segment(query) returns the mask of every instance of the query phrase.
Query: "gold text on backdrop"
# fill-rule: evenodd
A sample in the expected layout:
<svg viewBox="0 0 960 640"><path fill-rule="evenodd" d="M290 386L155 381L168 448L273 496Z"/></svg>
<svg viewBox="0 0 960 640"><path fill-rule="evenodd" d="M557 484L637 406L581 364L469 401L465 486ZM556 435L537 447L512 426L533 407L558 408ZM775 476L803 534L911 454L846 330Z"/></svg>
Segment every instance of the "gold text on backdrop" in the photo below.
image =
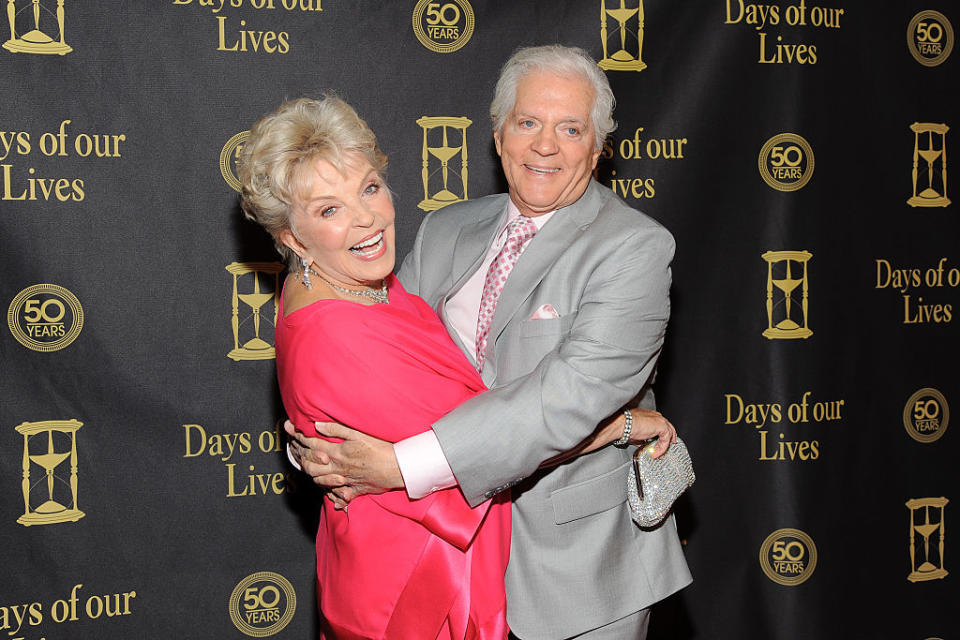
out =
<svg viewBox="0 0 960 640"><path fill-rule="evenodd" d="M196 5L197 7L209 9L217 24L217 51L229 53L272 54L285 55L293 49L290 32L284 30L262 29L252 20L249 24L246 19L235 20L225 9L244 9L292 14L298 11L301 16L323 12L322 0L172 0L172 4L179 6Z"/></svg>
<svg viewBox="0 0 960 640"><path fill-rule="evenodd" d="M801 439L792 434L805 431L794 427L830 423L834 426L843 422L846 403L845 399L825 400L814 397L812 391L806 391L794 402L767 402L753 398L747 398L737 393L724 393L724 424L753 427L759 437L760 453L757 459L761 461L802 462L819 460L821 454L821 440L808 437ZM792 437L788 439L783 426L773 427L785 423L791 426L790 433ZM778 433L772 434L775 428Z"/></svg>
<svg viewBox="0 0 960 640"><path fill-rule="evenodd" d="M789 64L812 65L819 61L817 45L785 41L783 34L768 34L768 30L775 28L783 29L787 27L801 28L805 31L812 28L832 29L839 30L844 12L843 8L808 6L804 0L782 6L778 4L756 3L747 3L742 0L725 0L724 25L742 24L752 26L758 35L759 53L758 64Z"/></svg>
<svg viewBox="0 0 960 640"><path fill-rule="evenodd" d="M931 301L927 292L927 299L918 294L924 288L935 291L950 288L957 289L960 285L960 268L951 266L947 257L941 257L936 264L925 269L918 267L906 267L893 261L883 258L875 259L876 271L875 289L891 289L900 293L903 301L902 323L916 325L950 323L953 317L953 303L944 303L941 296Z"/></svg>
<svg viewBox="0 0 960 640"><path fill-rule="evenodd" d="M256 453L265 454L260 460L276 468L277 462L276 454L282 452L286 442L281 420L271 427L255 432L247 431L216 433L200 424L183 424L184 434L184 458L189 459L213 460L223 464L226 478L224 497L230 498L281 495L296 490L295 476L286 472L273 470L258 471L256 465L248 463L245 456Z"/></svg>
<svg viewBox="0 0 960 640"><path fill-rule="evenodd" d="M136 590L106 592L101 589L87 587L87 591L93 591L92 595L80 594L84 587L82 582L73 585L68 596L54 600L46 608L43 601L37 600L20 604L0 606L0 631L7 631L7 638L12 636L14 640L25 640L26 627L41 627L44 623L69 624L83 620L108 619L132 614L133 599L137 597ZM50 634L39 639L49 638L52 640L58 636ZM33 629L34 633L43 633L43 629ZM98 637L88 631L89 637Z"/></svg>

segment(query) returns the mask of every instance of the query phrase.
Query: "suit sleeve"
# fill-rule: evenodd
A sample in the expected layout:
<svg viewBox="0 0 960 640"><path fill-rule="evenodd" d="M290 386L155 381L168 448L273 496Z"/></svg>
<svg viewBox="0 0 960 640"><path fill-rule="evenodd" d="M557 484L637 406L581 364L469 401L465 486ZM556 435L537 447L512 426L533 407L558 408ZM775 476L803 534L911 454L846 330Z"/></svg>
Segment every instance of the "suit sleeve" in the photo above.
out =
<svg viewBox="0 0 960 640"><path fill-rule="evenodd" d="M648 226L627 237L608 240L609 250L598 263L583 268L593 268L583 290L571 329L561 342L528 374L471 399L435 423L433 427L464 495L474 505L533 473L544 460L574 447L593 432L599 420L627 404L652 377L663 342L669 314L670 265L676 245L668 230L658 226Z"/></svg>

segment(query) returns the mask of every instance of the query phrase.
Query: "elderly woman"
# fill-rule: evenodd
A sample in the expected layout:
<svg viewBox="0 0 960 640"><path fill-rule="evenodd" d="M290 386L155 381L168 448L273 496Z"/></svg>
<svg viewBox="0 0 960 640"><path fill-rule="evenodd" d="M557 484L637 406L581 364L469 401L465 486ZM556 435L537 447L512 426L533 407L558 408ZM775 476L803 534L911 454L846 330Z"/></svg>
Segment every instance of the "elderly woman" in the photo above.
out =
<svg viewBox="0 0 960 640"><path fill-rule="evenodd" d="M287 102L254 124L240 163L243 210L271 234L291 270L284 287L275 336L279 385L286 411L298 429L314 436L313 421L338 421L385 440L395 441L415 434L414 424L423 430L456 405L484 389L478 373L453 343L435 313L419 298L408 294L392 274L395 261L394 207L384 177L387 161L370 129L349 105L332 95L318 100L300 99ZM356 499L347 510L323 509L316 541L318 588L324 638L505 638L506 632L503 578L509 551L510 506L504 497L472 509L455 488L413 502L401 490Z"/></svg>

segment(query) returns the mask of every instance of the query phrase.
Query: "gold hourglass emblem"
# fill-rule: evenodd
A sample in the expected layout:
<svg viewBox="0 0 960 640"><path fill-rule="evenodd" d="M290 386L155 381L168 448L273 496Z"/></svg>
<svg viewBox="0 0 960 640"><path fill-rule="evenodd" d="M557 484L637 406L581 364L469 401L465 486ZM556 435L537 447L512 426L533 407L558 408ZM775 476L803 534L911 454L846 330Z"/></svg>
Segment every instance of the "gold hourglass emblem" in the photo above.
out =
<svg viewBox="0 0 960 640"><path fill-rule="evenodd" d="M949 501L946 497L911 499L905 503L910 512L909 544L911 564L911 571L907 579L912 582L923 581L944 578L948 573L943 564L945 537L945 507Z"/></svg>
<svg viewBox="0 0 960 640"><path fill-rule="evenodd" d="M644 10L642 0L637 0L637 6L627 7L624 0L620 0L619 6L608 10L607 5L608 0L601 0L601 36L604 56L598 64L604 70L642 71L647 66L642 60L642 50L644 31ZM608 29L608 15L617 25L612 29ZM611 39L613 39L613 47L619 47L611 54ZM633 47L635 41L635 54Z"/></svg>
<svg viewBox="0 0 960 640"><path fill-rule="evenodd" d="M422 179L424 191L424 198L417 206L425 211L432 211L468 198L468 157L466 139L466 130L473 122L466 117L431 117L423 116L415 122L423 129L422 164ZM439 171L441 182L440 188L431 193L431 177L435 179ZM459 172L452 166L451 162L456 156L460 156ZM430 165L433 158L440 162L440 167L431 169ZM441 128L440 134L427 135L431 130ZM456 182L460 183L462 194L456 193ZM455 176L451 180L451 172Z"/></svg>
<svg viewBox="0 0 960 640"><path fill-rule="evenodd" d="M22 467L22 492L24 504L24 514L16 521L23 526L42 525L76 521L84 517L84 513L77 508L77 494L78 490L76 432L83 424L73 419L22 423L14 428L24 436ZM54 442L54 432L69 436L69 450L57 449ZM31 481L32 464L42 468L43 475L35 481ZM69 458L69 475L56 472ZM45 441L31 452L31 439ZM31 499L32 495L42 502L33 506Z"/></svg>
<svg viewBox="0 0 960 640"><path fill-rule="evenodd" d="M275 347L262 338L262 324L261 309L273 299L273 308L268 321L275 326L277 318L279 291L279 273L285 269L282 264L274 262L262 262L240 263L234 262L224 268L233 275L232 312L232 326L234 346L227 356L235 361L271 359L275 357ZM252 291L240 293L241 280L248 281L247 275L252 275ZM266 276L268 281L272 278L272 287L262 291L261 275ZM241 319L240 314L240 302L250 309L250 313ZM241 343L241 336L246 339Z"/></svg>
<svg viewBox="0 0 960 640"><path fill-rule="evenodd" d="M912 172L913 196L906 201L913 207L947 207L950 203L946 193L947 175L947 169L945 135L950 128L945 124L915 122L910 127L915 134L915 141ZM926 162L926 184L924 189L922 177L918 175L920 157ZM939 137L939 145L935 146L935 134ZM924 149L919 146L924 141L928 144ZM920 182L919 187L923 190L918 194L918 178ZM939 170L934 166L939 159ZM926 133L926 141L921 138Z"/></svg>
<svg viewBox="0 0 960 640"><path fill-rule="evenodd" d="M4 43L3 47L12 52L21 52L39 54L50 54L63 55L74 50L64 42L64 0L57 0L56 14L51 12L37 0L27 3L18 11L14 0L7 0L7 16L10 32L10 39ZM57 40L43 30L44 26L51 25L55 20ZM32 26L33 28L18 35L17 24L25 27Z"/></svg>
<svg viewBox="0 0 960 640"><path fill-rule="evenodd" d="M768 264L766 309L768 322L768 327L762 334L769 339L790 339L810 337L813 333L808 327L808 282L807 263L812 256L809 251L769 251L761 255ZM794 291L801 286L802 296L799 309L793 299ZM800 278L794 277L793 262L802 265L802 274ZM774 272L775 263L785 263L785 272ZM774 287L780 292L782 297L779 301L774 302ZM775 310L781 319L774 324Z"/></svg>

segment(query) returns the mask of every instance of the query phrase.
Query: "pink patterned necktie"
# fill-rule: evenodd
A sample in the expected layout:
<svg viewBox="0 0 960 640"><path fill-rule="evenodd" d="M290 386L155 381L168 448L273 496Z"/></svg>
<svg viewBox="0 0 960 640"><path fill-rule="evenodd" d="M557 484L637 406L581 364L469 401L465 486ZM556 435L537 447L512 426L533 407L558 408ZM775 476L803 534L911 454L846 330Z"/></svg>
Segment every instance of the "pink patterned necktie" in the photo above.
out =
<svg viewBox="0 0 960 640"><path fill-rule="evenodd" d="M482 370L486 351L488 334L497 303L508 276L522 253L525 246L537 231L536 225L529 217L521 216L511 222L506 229L507 236L504 245L491 263L485 278L478 318L476 346L478 371Z"/></svg>

